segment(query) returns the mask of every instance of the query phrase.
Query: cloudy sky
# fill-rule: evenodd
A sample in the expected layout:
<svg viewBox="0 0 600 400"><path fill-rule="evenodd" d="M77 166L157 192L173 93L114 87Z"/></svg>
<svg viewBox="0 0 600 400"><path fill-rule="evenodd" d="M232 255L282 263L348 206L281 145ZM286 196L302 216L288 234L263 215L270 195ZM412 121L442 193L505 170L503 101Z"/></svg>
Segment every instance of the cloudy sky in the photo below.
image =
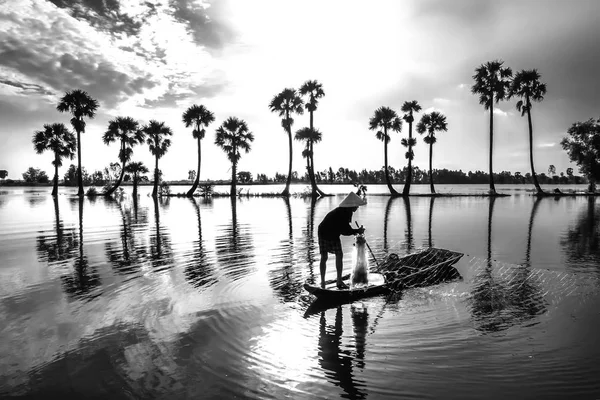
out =
<svg viewBox="0 0 600 400"><path fill-rule="evenodd" d="M476 96L469 94L475 67L487 61L501 59L514 70L537 68L549 89L544 101L533 108L535 159L538 172L545 172L551 163L561 172L571 165L559 142L573 122L600 116L600 78L597 73L600 50L600 2L594 0L548 1L415 0L375 1L271 0L222 0L211 2L191 0L0 0L0 169L9 170L9 177L18 178L31 165L52 173L51 154L35 155L31 141L32 134L46 123L69 122L69 116L56 111L57 100L68 90L83 89L100 102L98 114L88 125L82 140L83 164L90 173L117 160L118 145L105 146L101 139L109 121L116 116L131 116L144 123L153 118L167 123L174 130L173 146L160 163L167 179L184 179L196 163L196 145L191 133L181 121L181 115L191 104L202 104L215 113L216 119L203 143L202 179L228 178L230 165L222 151L214 145L214 131L229 115L245 119L256 138L250 153L242 157L238 169L270 175L287 172L288 144L278 116L267 107L273 96L286 87L298 88L305 80L315 79L322 83L326 94L315 114L315 124L323 133L323 141L315 147L315 168L379 169L383 164L383 145L368 128L368 120L378 106L388 106L398 111L405 100L418 100L425 111L438 110L446 114L450 130L440 134L434 149L434 168L488 171L488 117ZM529 171L527 127L513 100L499 103L495 112L495 139L494 170ZM390 165L401 169L406 163L399 139L409 133L406 125L401 134L393 134L389 149ZM419 137L414 163L426 169L428 149ZM152 166L152 158L145 145L134 149L134 158ZM294 170L304 171L300 142L294 145ZM308 125L308 115L295 117L294 130Z"/></svg>

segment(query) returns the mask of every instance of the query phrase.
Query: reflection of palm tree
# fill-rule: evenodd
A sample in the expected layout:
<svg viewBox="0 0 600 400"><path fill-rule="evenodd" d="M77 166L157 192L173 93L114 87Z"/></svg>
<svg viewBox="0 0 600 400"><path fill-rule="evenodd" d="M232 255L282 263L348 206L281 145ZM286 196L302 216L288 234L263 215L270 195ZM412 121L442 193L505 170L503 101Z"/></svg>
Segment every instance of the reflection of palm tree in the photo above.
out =
<svg viewBox="0 0 600 400"><path fill-rule="evenodd" d="M142 246L137 246L135 241L134 230L132 227L132 221L131 210L124 211L122 201L113 200L109 196L106 201L117 206L121 215L122 224L120 233L121 249L117 249L115 245L111 242L106 242L105 247L108 259L117 273L124 274L129 274L133 273L147 256Z"/></svg>
<svg viewBox="0 0 600 400"><path fill-rule="evenodd" d="M391 209L392 202L394 198L390 197L387 202L384 214L383 236L383 248L384 254L387 254L389 249L388 244L388 229L389 217Z"/></svg>
<svg viewBox="0 0 600 400"><path fill-rule="evenodd" d="M81 140L80 135L85 132L85 128L86 124L83 117L93 118L99 105L98 101L90 97L87 92L80 90L67 91L64 96L60 99L57 109L60 112L70 112L73 116L71 123L76 132L77 140L78 170L78 196L84 196L82 173L81 158Z"/></svg>
<svg viewBox="0 0 600 400"><path fill-rule="evenodd" d="M413 239L411 209L410 200L406 197L405 196L404 201L406 216L407 223L406 232L407 253L410 253L414 247Z"/></svg>
<svg viewBox="0 0 600 400"><path fill-rule="evenodd" d="M217 280L209 264L202 236L202 229L200 207L194 198L190 198L191 201L196 211L198 226L198 245L194 255L192 255L186 266L184 271L186 278L192 286L197 288L204 287L209 287L216 283Z"/></svg>
<svg viewBox="0 0 600 400"><path fill-rule="evenodd" d="M587 264L596 265L600 265L600 213L597 212L596 207L595 198L590 196L587 200L587 207L579 216L575 225L569 228L566 234L561 241L561 244L565 250L567 260L571 262L579 262L583 261Z"/></svg>
<svg viewBox="0 0 600 400"><path fill-rule="evenodd" d="M226 274L235 280L241 279L251 272L252 265L254 256L251 235L246 232L246 229L240 229L237 219L237 201L236 197L231 197L232 220L230 228L225 229L224 234L216 238L216 252L220 262L226 271Z"/></svg>
<svg viewBox="0 0 600 400"><path fill-rule="evenodd" d="M428 235L428 247L433 247L432 234L432 224L433 212L435 197L431 197L430 203L429 214Z"/></svg>
<svg viewBox="0 0 600 400"><path fill-rule="evenodd" d="M388 107L380 107L375 111L373 116L369 119L369 130L377 130L376 137L384 143L384 166L385 170L384 172L387 185L391 195L398 195L398 193L392 186L390 179L388 165L388 144L391 139L388 130L391 130L397 132L401 132L402 126L402 121L398 116L396 112Z"/></svg>
<svg viewBox="0 0 600 400"><path fill-rule="evenodd" d="M153 197L155 213L155 234L150 236L150 256L153 266L158 270L166 269L173 265L173 257L171 245L168 235L160 225L160 217L158 199Z"/></svg>
<svg viewBox="0 0 600 400"><path fill-rule="evenodd" d="M531 267L531 251L532 235L532 231L534 219L541 199L539 196L534 202L532 210L530 216L528 227L528 233L525 264L527 267Z"/></svg>
<svg viewBox="0 0 600 400"><path fill-rule="evenodd" d="M187 193L187 197L192 197L199 184L201 161L201 141L205 136L205 128L215 120L214 114L204 106L194 104L187 109L182 116L185 126L188 127L193 126L193 136L197 141L198 163L196 176L192 188Z"/></svg>
<svg viewBox="0 0 600 400"><path fill-rule="evenodd" d="M74 135L61 123L55 123L53 124L45 124L43 131L36 131L33 138L33 142L36 152L40 154L47 150L54 152L54 159L52 163L55 167L55 173L53 181L53 185L52 196L56 196L58 192L58 169L62 164L62 159L66 157L73 160L76 148L76 140Z"/></svg>
<svg viewBox="0 0 600 400"><path fill-rule="evenodd" d="M98 273L93 269L89 269L89 264L83 250L83 203L84 199L80 198L79 201L79 255L76 259L74 265L74 274L61 277L65 292L77 298L85 298L90 299L94 297L88 295L93 289L101 284L101 283Z"/></svg>
<svg viewBox="0 0 600 400"><path fill-rule="evenodd" d="M139 129L139 123L131 117L118 117L109 122L108 130L103 134L103 142L107 145L116 141L120 141L120 148L118 157L121 162L121 172L115 184L111 188L106 191L105 195L110 196L118 187L122 182L126 169L126 163L130 160L133 153L133 146L144 143L144 132Z"/></svg>
<svg viewBox="0 0 600 400"><path fill-rule="evenodd" d="M311 197L310 201L309 214L307 218L307 223L305 235L306 240L307 258L307 262L309 270L310 279L314 281L314 269L315 255L316 247L314 243L314 228L315 214L316 204L319 198Z"/></svg>
<svg viewBox="0 0 600 400"><path fill-rule="evenodd" d="M353 374L353 368L351 354L349 350L341 350L341 340L343 332L342 313L342 307L338 306L336 310L335 322L335 326L328 326L325 315L325 311L321 312L319 327L319 364L329 378L334 380L334 384L342 388L346 394L341 397L348 397L352 399L362 399L366 398L366 393L360 390L358 382L355 381ZM366 315L353 317L353 322L358 323L355 327L355 334L359 335L361 339L356 341L357 349L356 357L360 359L361 369L363 364L366 332L365 324L368 320Z"/></svg>
<svg viewBox="0 0 600 400"><path fill-rule="evenodd" d="M36 249L40 260L46 260L50 263L63 261L72 258L77 247L78 243L74 228L71 228L65 231L63 223L60 219L58 202L58 198L54 196L55 222L55 237L51 237L43 235L37 237Z"/></svg>

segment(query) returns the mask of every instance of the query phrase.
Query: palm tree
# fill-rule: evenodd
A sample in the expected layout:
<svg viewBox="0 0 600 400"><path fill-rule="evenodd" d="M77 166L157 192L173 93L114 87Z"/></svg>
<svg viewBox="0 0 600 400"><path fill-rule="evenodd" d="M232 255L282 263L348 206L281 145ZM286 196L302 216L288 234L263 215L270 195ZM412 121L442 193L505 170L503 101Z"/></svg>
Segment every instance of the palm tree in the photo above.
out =
<svg viewBox="0 0 600 400"><path fill-rule="evenodd" d="M205 136L205 127L206 127L215 120L214 114L202 105L197 105L195 104L191 106L184 112L182 117L186 127L193 126L193 137L197 140L198 162L197 172L195 178L192 188L187 193L187 197L192 197L199 184L201 161L201 141Z"/></svg>
<svg viewBox="0 0 600 400"><path fill-rule="evenodd" d="M245 121L234 117L230 117L216 130L216 135L215 144L223 149L232 164L231 196L236 197L236 178L237 164L241 158L240 149L247 153L251 150L250 143L254 141L254 136L249 130Z"/></svg>
<svg viewBox="0 0 600 400"><path fill-rule="evenodd" d="M538 194L544 193L540 186L534 169L533 152L533 132L531 114L532 101L541 102L546 94L546 84L540 83L540 75L536 69L531 70L522 70L516 73L510 87L509 97L521 97L516 106L517 110L520 111L523 117L527 112L529 133L530 155L530 163L534 184Z"/></svg>
<svg viewBox="0 0 600 400"><path fill-rule="evenodd" d="M86 124L83 117L87 117L93 119L96 111L99 106L98 101L89 96L88 93L82 90L74 90L72 91L67 91L64 96L60 99L57 109L60 112L70 112L72 115L71 123L76 132L77 138L78 170L78 196L84 196L81 161L81 140L80 135L85 132L85 128Z"/></svg>
<svg viewBox="0 0 600 400"><path fill-rule="evenodd" d="M300 96L304 96L308 95L308 99L305 105L306 110L310 113L310 123L309 127L311 131L315 132L314 126L313 115L314 111L316 111L319 99L325 96L322 86L322 84L315 80L308 80L299 89ZM309 157L309 177L311 181L313 196L317 194L322 196L326 194L317 187L315 177L313 144L318 141L310 138L307 148ZM320 139L320 131L318 134Z"/></svg>
<svg viewBox="0 0 600 400"><path fill-rule="evenodd" d="M493 178L492 156L493 148L493 110L494 102L498 103L501 100L506 99L510 85L510 80L512 76L512 70L508 67L502 67L504 62L500 60L495 60L481 65L477 67L473 76L475 83L471 88L471 93L479 95L479 103L484 106L485 110L489 110L490 114L490 133L489 168L490 190L491 194L496 194Z"/></svg>
<svg viewBox="0 0 600 400"><path fill-rule="evenodd" d="M158 161L167 151L171 144L171 140L165 136L172 136L173 134L172 130L163 122L159 122L155 120L150 120L149 124L143 127L143 132L148 136L147 141L150 151L155 157L154 184L152 195L155 199L157 197L159 176Z"/></svg>
<svg viewBox="0 0 600 400"><path fill-rule="evenodd" d="M435 195L432 172L432 157L433 145L437 140L434 134L438 131L447 131L447 126L446 117L442 114L434 110L433 112L423 115L417 126L418 133L422 134L426 132L429 134L424 139L425 143L429 144L430 148L429 155L429 176L431 193Z"/></svg>
<svg viewBox="0 0 600 400"><path fill-rule="evenodd" d="M312 185L314 181L314 184L312 192L312 196L315 197L319 195L323 195L325 194L316 187L316 182L314 179L314 172L312 168L311 161L311 157L312 153L311 148L312 144L320 142L322 139L322 135L320 131L316 129L312 129L308 127L305 127L300 129L296 132L295 139L299 141L306 141L306 147L304 151L303 149L302 155L307 161L307 171Z"/></svg>
<svg viewBox="0 0 600 400"><path fill-rule="evenodd" d="M133 194L134 198L137 197L137 189L138 183L142 181L147 180L147 176L143 175L149 172L148 168L141 162L132 162L126 166L125 171L132 175L133 189Z"/></svg>
<svg viewBox="0 0 600 400"><path fill-rule="evenodd" d="M282 126L288 135L289 143L289 166L285 189L282 193L282 196L289 196L289 187L291 182L292 168L292 139L291 128L294 122L291 116L294 113L303 114L303 100L298 95L295 89L286 88L272 99L269 105L270 110L273 112L277 112L280 117L282 117Z"/></svg>
<svg viewBox="0 0 600 400"><path fill-rule="evenodd" d="M405 196L409 195L412 178L412 161L414 158L414 153L412 149L416 144L416 139L412 137L412 124L414 120L413 112L414 113L421 111L421 107L416 100L411 101L406 101L402 106L401 111L405 113L402 118L409 124L409 135L408 139L404 138L401 140L401 144L409 149L405 154L405 156L408 160L408 169L403 194Z"/></svg>
<svg viewBox="0 0 600 400"><path fill-rule="evenodd" d="M391 185L388 167L388 153L387 149L390 138L387 131L390 129L396 132L401 132L402 125L402 121L398 116L396 112L387 107L379 107L370 119L369 124L369 130L377 130L376 138L384 142L384 163L386 183L392 195L398 195L398 193Z"/></svg>
<svg viewBox="0 0 600 400"><path fill-rule="evenodd" d="M76 140L74 135L61 123L56 123L52 124L44 124L44 130L35 132L32 141L34 145L36 152L40 154L47 150L54 152L54 160L52 163L55 167L55 172L53 184L52 196L56 196L58 192L58 169L62 164L62 158L66 157L70 159L74 158L76 146Z"/></svg>
<svg viewBox="0 0 600 400"><path fill-rule="evenodd" d="M126 163L130 160L133 153L133 146L144 143L145 135L143 131L139 129L139 123L131 117L117 117L109 122L108 130L103 134L103 142L107 145L116 141L120 141L119 159L121 162L121 171L118 179L114 186L107 190L105 194L106 196L110 196L120 185L124 176L126 167Z"/></svg>

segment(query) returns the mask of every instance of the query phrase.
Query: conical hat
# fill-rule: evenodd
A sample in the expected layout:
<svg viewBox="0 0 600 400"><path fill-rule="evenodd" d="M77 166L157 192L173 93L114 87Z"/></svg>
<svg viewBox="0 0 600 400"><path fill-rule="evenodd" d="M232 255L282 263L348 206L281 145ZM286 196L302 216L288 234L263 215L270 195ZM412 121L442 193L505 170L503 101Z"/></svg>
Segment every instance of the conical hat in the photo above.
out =
<svg viewBox="0 0 600 400"><path fill-rule="evenodd" d="M345 207L349 208L361 206L367 204L366 200L361 199L356 193L352 192L346 196L346 197L339 205L339 207Z"/></svg>

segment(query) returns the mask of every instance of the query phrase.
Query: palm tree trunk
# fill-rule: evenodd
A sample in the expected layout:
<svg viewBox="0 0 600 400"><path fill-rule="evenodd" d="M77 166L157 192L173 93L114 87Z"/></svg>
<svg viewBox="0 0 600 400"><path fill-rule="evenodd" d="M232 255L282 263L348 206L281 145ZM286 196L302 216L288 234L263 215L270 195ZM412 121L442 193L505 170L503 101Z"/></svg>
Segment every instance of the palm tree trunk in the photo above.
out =
<svg viewBox="0 0 600 400"><path fill-rule="evenodd" d="M110 196L120 185L124 176L125 172L126 161L124 158L122 161L121 171L118 179L114 186L108 190L105 194L106 196ZM125 147L123 142L121 148L123 155Z"/></svg>
<svg viewBox="0 0 600 400"><path fill-rule="evenodd" d="M496 194L496 192L493 177L493 164L492 160L493 148L493 93L490 100L490 107L489 105L490 113L490 137L489 160L489 171L490 193L494 195Z"/></svg>
<svg viewBox="0 0 600 400"><path fill-rule="evenodd" d="M527 106L528 124L529 131L530 155L530 163L532 174L533 179L537 194L542 194L544 193L540 186L534 169L533 152L533 136L532 123L530 111L530 107L529 98L527 97L526 101Z"/></svg>
<svg viewBox="0 0 600 400"><path fill-rule="evenodd" d="M155 155L155 171L154 176L155 174L154 181L154 185L152 195L152 197L156 199L157 198L158 182L159 177L158 168L158 155Z"/></svg>
<svg viewBox="0 0 600 400"><path fill-rule="evenodd" d="M410 192L410 188L412 179L412 155L411 155L408 160L408 168L407 175L404 186L403 193L404 196L408 196ZM412 122L410 122L409 125L409 145L408 150L409 154L412 154L412 147L410 144L412 140ZM412 110L410 113L411 119L412 117Z"/></svg>
<svg viewBox="0 0 600 400"><path fill-rule="evenodd" d="M78 187L79 187L77 195L81 197L82 196L84 195L83 184L82 176L81 157L81 148L80 131L76 129L77 133L77 142L78 164Z"/></svg>
<svg viewBox="0 0 600 400"><path fill-rule="evenodd" d="M384 172L386 180L387 185L391 195L397 195L398 193L392 186L390 180L388 165L387 136L387 129L384 128L384 166L385 170Z"/></svg>
<svg viewBox="0 0 600 400"><path fill-rule="evenodd" d="M59 161L58 152L55 152L55 173L53 181L53 185L52 196L57 196L58 190L58 163Z"/></svg>
<svg viewBox="0 0 600 400"><path fill-rule="evenodd" d="M314 160L313 151L314 153L314 143L312 139L310 139L310 170L309 175L310 173L311 182L313 190L313 197L316 193L321 196L327 196L322 190L318 188L315 177ZM313 111L310 111L310 126L311 132L313 129Z"/></svg>
<svg viewBox="0 0 600 400"><path fill-rule="evenodd" d="M231 198L236 197L237 193L236 192L236 174L237 164L238 163L234 162L232 164L232 171L231 190Z"/></svg>
<svg viewBox="0 0 600 400"><path fill-rule="evenodd" d="M133 180L133 197L136 198L137 196L137 190L138 180L137 173L134 173Z"/></svg>
<svg viewBox="0 0 600 400"><path fill-rule="evenodd" d="M433 142L430 142L429 161L429 172L430 188L431 194L436 194L433 181L432 168L432 156ZM433 138L431 134L430 136L432 138Z"/></svg>
<svg viewBox="0 0 600 400"><path fill-rule="evenodd" d="M196 178L192 187L187 193L187 197L192 197L197 188L199 184L199 180L201 163L201 142L200 135L198 135L197 141L198 141L197 145L198 153L198 162Z"/></svg>
<svg viewBox="0 0 600 400"><path fill-rule="evenodd" d="M290 194L289 189L291 181L292 165L292 159L293 155L292 150L292 142L291 127L289 124L289 116L286 112L286 121L288 121L288 125L286 129L288 134L289 148L289 163L288 174L284 191L282 192L282 196L289 196Z"/></svg>

